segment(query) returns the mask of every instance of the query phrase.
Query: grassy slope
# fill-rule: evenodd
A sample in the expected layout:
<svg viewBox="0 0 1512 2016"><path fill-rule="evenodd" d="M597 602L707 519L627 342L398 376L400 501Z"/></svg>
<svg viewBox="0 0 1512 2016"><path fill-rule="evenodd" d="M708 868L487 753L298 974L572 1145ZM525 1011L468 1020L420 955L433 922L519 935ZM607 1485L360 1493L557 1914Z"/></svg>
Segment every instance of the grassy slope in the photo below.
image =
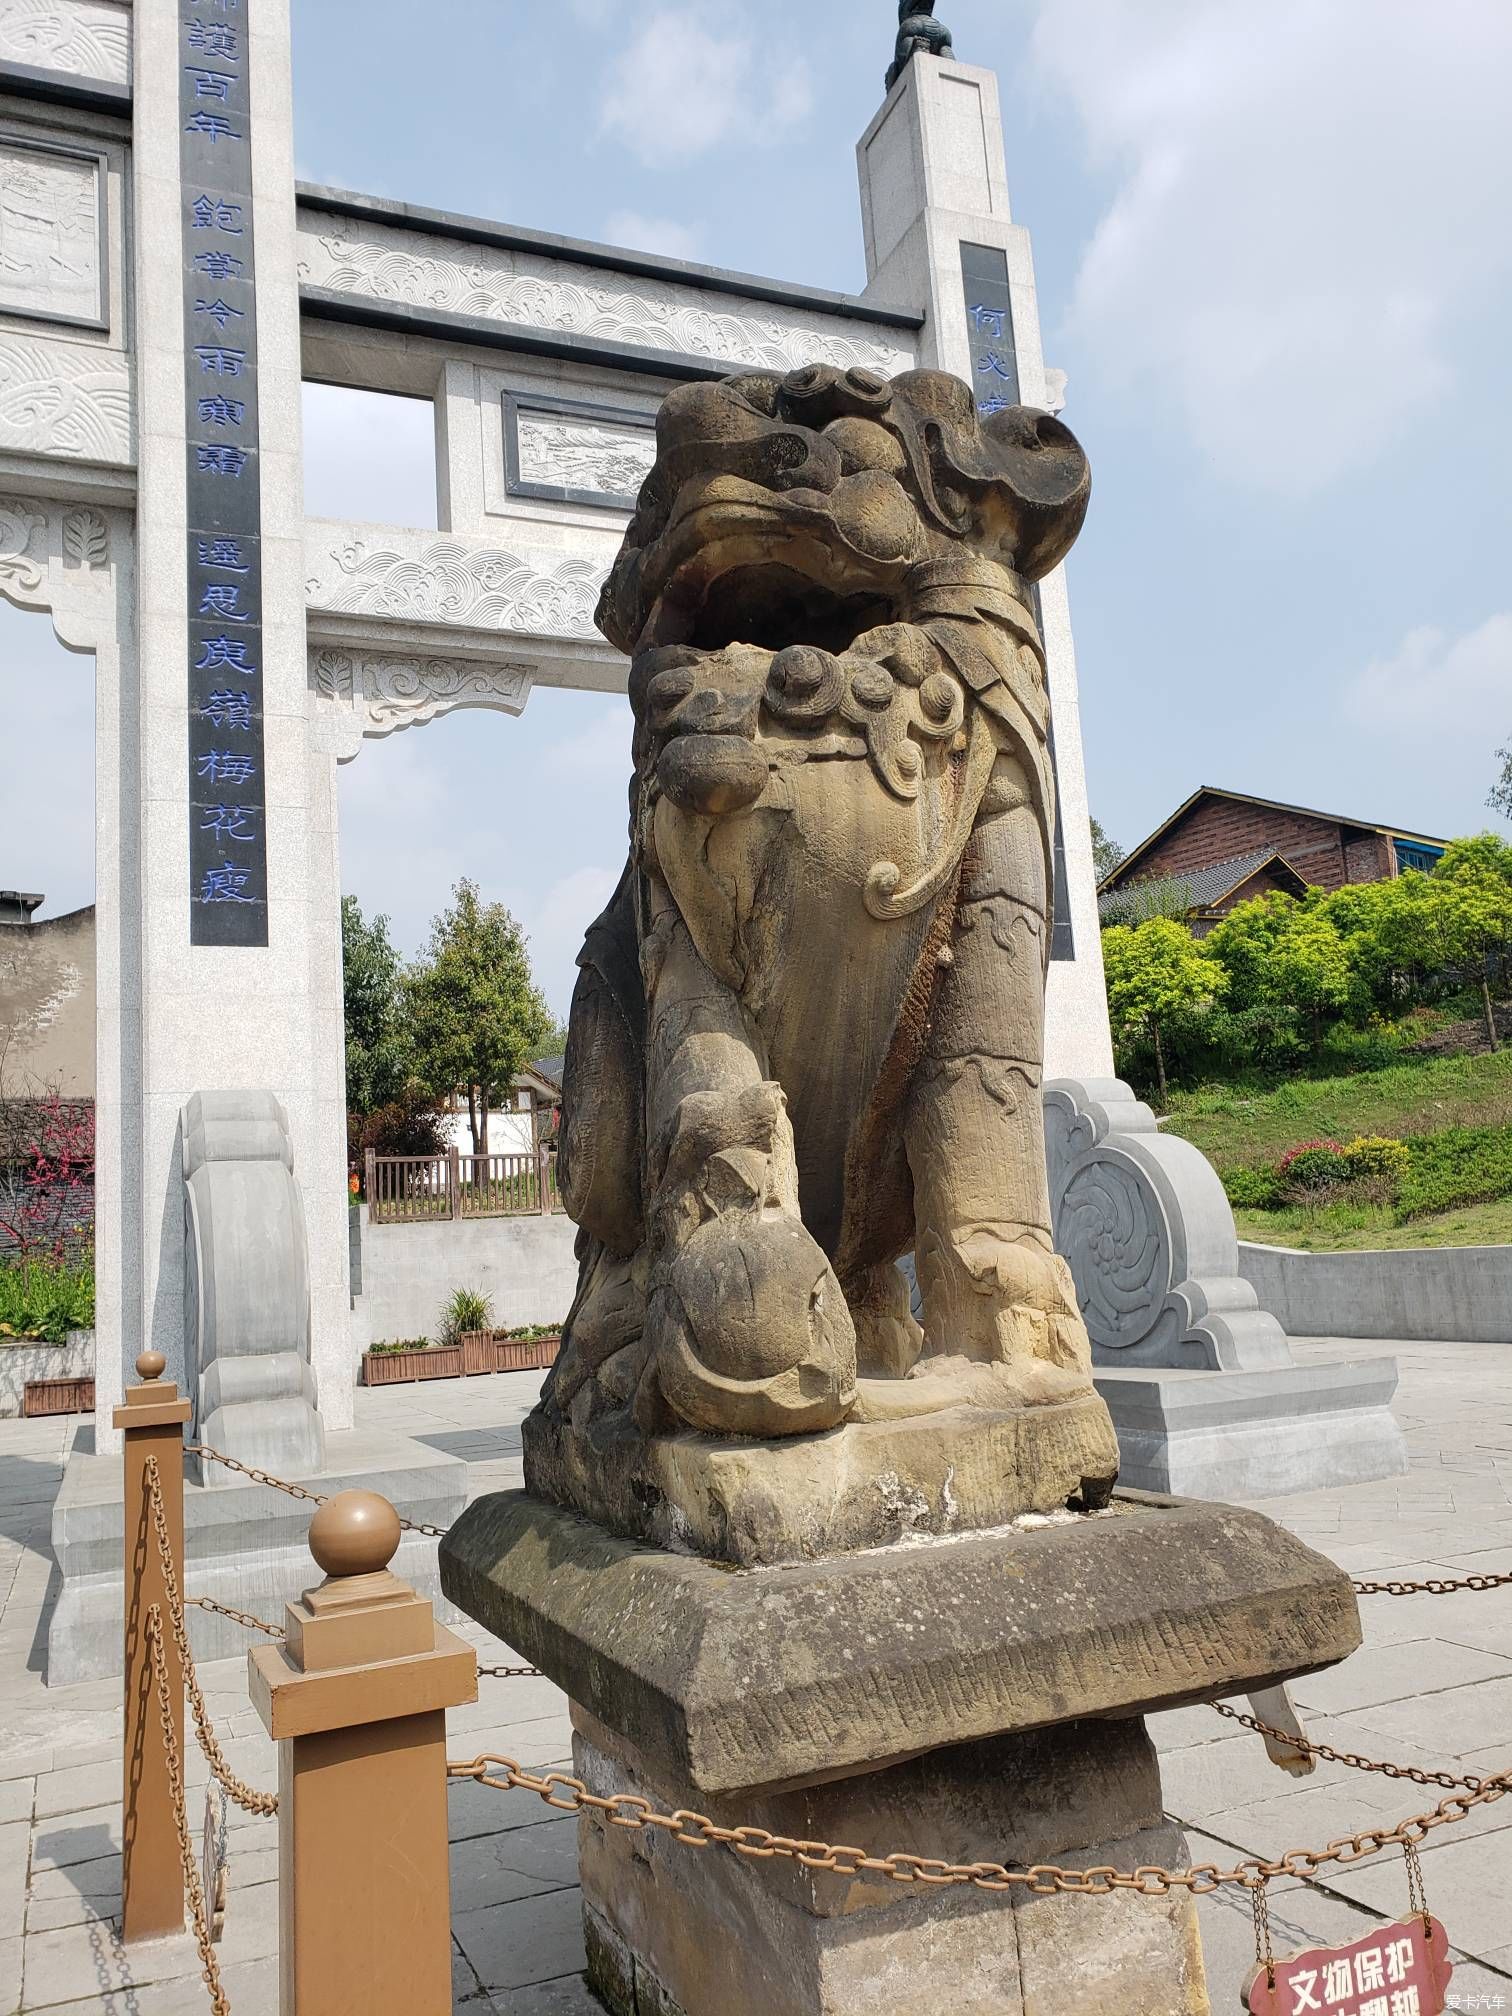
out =
<svg viewBox="0 0 1512 2016"><path fill-rule="evenodd" d="M1451 1126L1512 1125L1512 1047L1493 1054L1414 1059L1378 1070L1331 1078L1296 1076L1268 1090L1216 1085L1173 1094L1165 1127L1196 1144L1220 1169L1271 1165L1289 1147L1306 1139L1331 1138L1346 1141L1358 1135L1404 1136L1426 1134Z"/></svg>
<svg viewBox="0 0 1512 2016"><path fill-rule="evenodd" d="M1240 1239L1317 1251L1512 1244L1512 1199L1500 1199L1397 1225L1389 1208L1336 1206L1310 1213L1292 1209L1269 1212L1235 1210L1236 1225Z"/></svg>

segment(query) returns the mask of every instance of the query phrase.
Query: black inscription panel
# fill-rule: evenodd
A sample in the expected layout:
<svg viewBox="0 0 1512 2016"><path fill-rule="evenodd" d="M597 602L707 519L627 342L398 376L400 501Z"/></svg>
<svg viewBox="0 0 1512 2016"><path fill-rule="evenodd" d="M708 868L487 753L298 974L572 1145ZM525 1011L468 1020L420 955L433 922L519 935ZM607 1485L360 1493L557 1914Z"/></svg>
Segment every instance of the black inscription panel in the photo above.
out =
<svg viewBox="0 0 1512 2016"><path fill-rule="evenodd" d="M191 942L197 945L266 946L268 935L257 348L251 185L252 106L248 74L249 15L257 0L182 0L179 30L183 279L186 352L188 670Z"/></svg>

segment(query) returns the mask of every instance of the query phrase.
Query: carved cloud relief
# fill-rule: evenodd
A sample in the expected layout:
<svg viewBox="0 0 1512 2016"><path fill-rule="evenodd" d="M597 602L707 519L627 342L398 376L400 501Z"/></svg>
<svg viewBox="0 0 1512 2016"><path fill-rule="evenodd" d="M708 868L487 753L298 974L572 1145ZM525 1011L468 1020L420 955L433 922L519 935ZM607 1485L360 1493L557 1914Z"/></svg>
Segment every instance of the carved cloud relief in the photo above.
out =
<svg viewBox="0 0 1512 2016"><path fill-rule="evenodd" d="M308 284L380 300L513 323L738 365L785 370L817 362L890 374L912 367L913 351L891 340L839 334L834 319L798 309L783 311L751 301L736 309L727 295L620 274L608 278L598 269L529 254L490 251L468 260L436 255L433 240L414 233L377 229L355 237L331 219L301 215L300 279Z"/></svg>
<svg viewBox="0 0 1512 2016"><path fill-rule="evenodd" d="M0 0L0 60L124 85L130 80L130 23L126 9L103 0Z"/></svg>

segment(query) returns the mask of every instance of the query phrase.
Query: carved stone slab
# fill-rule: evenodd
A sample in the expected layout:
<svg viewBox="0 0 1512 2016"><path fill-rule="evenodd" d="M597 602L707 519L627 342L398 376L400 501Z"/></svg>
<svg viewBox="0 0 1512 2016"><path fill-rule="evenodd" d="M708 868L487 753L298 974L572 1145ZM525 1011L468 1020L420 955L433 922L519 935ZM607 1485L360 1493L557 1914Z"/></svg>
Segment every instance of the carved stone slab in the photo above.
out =
<svg viewBox="0 0 1512 2016"><path fill-rule="evenodd" d="M477 317L741 366L786 370L815 363L863 367L888 376L913 366L914 352L892 337L858 333L840 318L626 273L615 273L537 254L450 243L451 257L439 252L433 237L301 208L299 279L306 284L381 301Z"/></svg>
<svg viewBox="0 0 1512 2016"><path fill-rule="evenodd" d="M482 540L309 521L306 527L306 597L309 610L374 617L398 624L446 625L480 630L599 642L592 618L608 563L554 549L505 546Z"/></svg>
<svg viewBox="0 0 1512 2016"><path fill-rule="evenodd" d="M113 351L66 342L0 335L0 448L119 465L133 462L130 368L125 358Z"/></svg>
<svg viewBox="0 0 1512 2016"><path fill-rule="evenodd" d="M743 1573L612 1537L575 1514L511 1491L475 1501L440 1544L442 1588L449 1599L543 1670L600 1721L707 1792L815 1780L976 1738L1250 1692L1340 1661L1360 1644L1358 1612L1346 1573L1258 1513L1221 1505L1121 1494L1104 1513Z"/></svg>
<svg viewBox="0 0 1512 2016"><path fill-rule="evenodd" d="M104 327L103 157L100 153L8 139L0 140L0 312L94 327Z"/></svg>
<svg viewBox="0 0 1512 2016"><path fill-rule="evenodd" d="M481 662L442 657L388 655L320 648L310 653L310 689L319 698L351 711L359 737L376 738L423 724L459 707L477 707L517 715L524 709L532 687L531 669L523 664Z"/></svg>
<svg viewBox="0 0 1512 2016"><path fill-rule="evenodd" d="M130 81L130 20L127 8L107 0L0 0L0 61L123 85Z"/></svg>

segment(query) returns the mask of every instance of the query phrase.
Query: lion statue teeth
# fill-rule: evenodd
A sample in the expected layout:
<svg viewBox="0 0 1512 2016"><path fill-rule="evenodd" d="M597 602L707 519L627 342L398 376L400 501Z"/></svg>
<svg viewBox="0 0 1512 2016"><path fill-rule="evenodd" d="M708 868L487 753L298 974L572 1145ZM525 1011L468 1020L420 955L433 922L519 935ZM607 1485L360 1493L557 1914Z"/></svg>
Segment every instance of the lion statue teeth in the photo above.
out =
<svg viewBox="0 0 1512 2016"><path fill-rule="evenodd" d="M1020 406L980 420L967 385L933 370L896 377L819 367L678 388L660 409L657 456L599 605L598 627L632 658L633 756L629 860L612 901L586 934L569 1028L558 1175L579 1235L580 1282L559 1358L525 1434L529 1487L635 1529L636 1463L668 1437L795 1439L976 1409L1016 1418L1074 1407L1083 1425L1069 1485L1094 1502L1111 1488L1117 1457L1069 1274L1052 1246L1039 1097L1054 814L1044 659L1030 584L1061 560L1080 528L1090 492L1086 456L1060 420ZM922 1329L897 1261L912 1251L922 1298Z"/></svg>

